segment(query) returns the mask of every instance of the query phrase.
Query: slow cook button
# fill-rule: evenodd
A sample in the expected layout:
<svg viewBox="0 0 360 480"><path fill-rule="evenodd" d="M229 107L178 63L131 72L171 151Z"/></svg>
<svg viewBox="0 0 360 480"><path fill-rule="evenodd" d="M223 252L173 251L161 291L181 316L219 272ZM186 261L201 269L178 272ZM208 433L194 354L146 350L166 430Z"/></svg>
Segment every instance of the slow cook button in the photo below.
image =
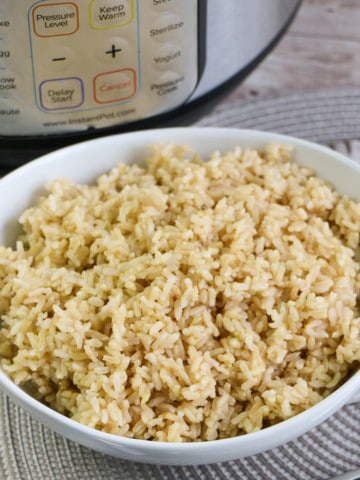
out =
<svg viewBox="0 0 360 480"><path fill-rule="evenodd" d="M110 72L102 73L96 76L93 81L94 97L96 103L103 104L118 102L129 99L135 95L137 88L136 71L130 68Z"/></svg>
<svg viewBox="0 0 360 480"><path fill-rule="evenodd" d="M156 70L163 70L174 69L179 70L184 65L183 54L182 50L179 46L171 44L166 44L159 47L156 52L153 58L153 63Z"/></svg>
<svg viewBox="0 0 360 480"><path fill-rule="evenodd" d="M79 27L79 17L78 8L73 2L60 2L56 3L50 3L43 5L39 5L33 8L32 13L32 26L35 34L40 37L48 37L70 35L75 33Z"/></svg>
<svg viewBox="0 0 360 480"><path fill-rule="evenodd" d="M90 26L94 29L107 29L125 26L134 20L134 0L92 0L90 3Z"/></svg>
<svg viewBox="0 0 360 480"><path fill-rule="evenodd" d="M60 110L77 108L84 102L84 92L82 80L76 77L70 77L68 78L63 78L46 80L41 83L39 89L41 107L47 110Z"/></svg>
<svg viewBox="0 0 360 480"><path fill-rule="evenodd" d="M10 72L6 72L0 71L0 95L2 99L7 98L12 97L14 93L18 90L18 77Z"/></svg>

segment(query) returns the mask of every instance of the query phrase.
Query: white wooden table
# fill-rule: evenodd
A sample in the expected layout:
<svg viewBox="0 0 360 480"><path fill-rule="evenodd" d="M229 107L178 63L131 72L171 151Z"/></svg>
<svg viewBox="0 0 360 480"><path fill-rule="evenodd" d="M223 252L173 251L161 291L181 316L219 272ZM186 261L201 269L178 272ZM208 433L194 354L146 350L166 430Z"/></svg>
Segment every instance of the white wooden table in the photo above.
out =
<svg viewBox="0 0 360 480"><path fill-rule="evenodd" d="M289 29L274 49L254 71L222 100L222 104L229 104L229 108L237 99L264 98L276 95L282 95L300 91L304 92L317 89L333 87L360 87L360 0L304 0L294 20ZM336 148L360 162L360 141L335 145Z"/></svg>
<svg viewBox="0 0 360 480"><path fill-rule="evenodd" d="M227 100L231 103L234 98L241 98L255 96L263 96L326 87L360 86L360 0L304 0L298 13L288 31L271 53L241 85L233 91Z"/></svg>

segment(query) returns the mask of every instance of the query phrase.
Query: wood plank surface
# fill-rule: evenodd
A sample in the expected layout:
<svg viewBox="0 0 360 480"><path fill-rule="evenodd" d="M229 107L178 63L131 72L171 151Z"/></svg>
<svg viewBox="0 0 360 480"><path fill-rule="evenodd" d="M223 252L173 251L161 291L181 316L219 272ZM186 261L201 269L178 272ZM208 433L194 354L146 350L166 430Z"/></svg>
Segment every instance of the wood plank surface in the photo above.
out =
<svg viewBox="0 0 360 480"><path fill-rule="evenodd" d="M295 19L286 34L266 59L238 86L234 89L224 101L230 104L237 98L245 98L253 96L267 96L321 88L353 86L360 87L360 0L304 0Z"/></svg>
<svg viewBox="0 0 360 480"><path fill-rule="evenodd" d="M234 89L222 100L222 104L231 104L238 99L246 99L254 96L264 98L271 96L331 87L360 87L360 0L304 0L294 20L289 29L274 49L258 67L240 84ZM360 139L349 142L338 142L331 146L360 163Z"/></svg>

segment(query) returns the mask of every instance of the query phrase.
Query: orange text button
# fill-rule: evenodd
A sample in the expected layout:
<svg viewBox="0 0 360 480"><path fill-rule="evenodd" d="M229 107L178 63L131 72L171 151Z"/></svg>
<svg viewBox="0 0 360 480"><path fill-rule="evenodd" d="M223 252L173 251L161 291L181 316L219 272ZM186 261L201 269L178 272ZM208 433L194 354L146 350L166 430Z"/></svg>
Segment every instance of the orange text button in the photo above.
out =
<svg viewBox="0 0 360 480"><path fill-rule="evenodd" d="M79 27L79 19L78 8L73 2L65 2L61 3L50 3L43 5L36 6L32 11L32 20L34 33L38 36L43 37L48 37L70 35L76 32Z"/></svg>
<svg viewBox="0 0 360 480"><path fill-rule="evenodd" d="M136 74L135 70L129 68L125 69L103 73L96 76L93 81L94 95L95 102L102 104L111 103L127 100L136 94Z"/></svg>

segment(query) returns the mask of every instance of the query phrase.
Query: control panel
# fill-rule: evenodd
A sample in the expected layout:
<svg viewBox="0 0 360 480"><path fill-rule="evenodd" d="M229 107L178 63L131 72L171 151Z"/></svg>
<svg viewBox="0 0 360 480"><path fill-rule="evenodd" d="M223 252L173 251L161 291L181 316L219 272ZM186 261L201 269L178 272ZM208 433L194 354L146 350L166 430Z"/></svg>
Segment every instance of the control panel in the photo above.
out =
<svg viewBox="0 0 360 480"><path fill-rule="evenodd" d="M0 3L0 135L17 135L50 134L106 127L142 119L168 111L184 103L194 90L198 80L198 11L197 0L86 0L21 2L21 6L14 6L14 2L10 0Z"/></svg>

